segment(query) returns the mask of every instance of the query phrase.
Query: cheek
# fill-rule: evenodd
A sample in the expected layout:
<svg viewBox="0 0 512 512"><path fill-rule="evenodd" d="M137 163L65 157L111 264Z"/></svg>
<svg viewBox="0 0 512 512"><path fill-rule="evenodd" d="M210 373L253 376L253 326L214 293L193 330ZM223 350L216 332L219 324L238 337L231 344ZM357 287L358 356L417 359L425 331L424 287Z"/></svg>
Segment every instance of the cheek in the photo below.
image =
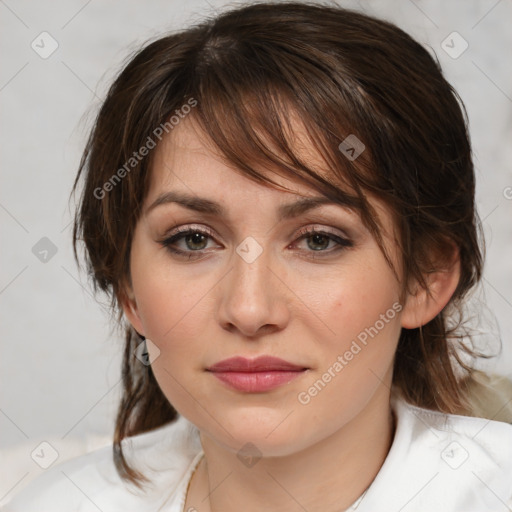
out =
<svg viewBox="0 0 512 512"><path fill-rule="evenodd" d="M329 338L334 340L341 348L346 342L355 338L362 332L378 323L377 328L384 331L381 319L383 314L386 326L398 317L396 310L401 308L398 304L399 294L399 286L391 270L384 262L374 261L370 258L361 258L360 262L355 263L338 275L324 282L313 290L309 289L309 295L304 289L304 295L308 304L313 312L317 312L330 332Z"/></svg>
<svg viewBox="0 0 512 512"><path fill-rule="evenodd" d="M201 317L206 315L205 309L208 299L208 291L212 286L207 279L196 279L169 263L168 255L162 249L152 247L148 241L139 242L136 246L137 250L132 252L131 271L133 288L137 301L138 314L147 337L159 345L168 341L176 339L176 334L186 326L189 337L199 333L202 325Z"/></svg>
<svg viewBox="0 0 512 512"><path fill-rule="evenodd" d="M159 357L153 362L153 368L156 378L164 388L169 399L175 394L171 389L176 387L172 375L180 382L184 382L188 379L191 372L202 371L205 365L205 345L208 341L207 315L203 303L198 301L194 295L185 297L175 293L169 294L165 292L159 294L153 289L151 293L151 299L144 303L141 313L146 335L159 349Z"/></svg>
<svg viewBox="0 0 512 512"><path fill-rule="evenodd" d="M318 364L310 378L306 379L296 398L307 417L303 419L305 429L307 423L313 430L314 424L309 421L320 415L330 424L334 425L346 422L359 413L380 386L390 386L394 356L401 328L400 323L400 305L397 301L398 295L392 279L379 281L371 280L372 286L368 287L367 276L354 273L350 279L345 281L346 286L335 293L331 293L328 300L324 302L326 309L323 319L329 327L329 335L318 339L312 348L316 350Z"/></svg>
<svg viewBox="0 0 512 512"><path fill-rule="evenodd" d="M386 263L366 258L355 264L337 280L338 286L330 286L321 303L321 288L317 289L311 297L311 302L317 302L324 324L329 328L322 331L328 335L318 340L317 344L320 349L321 363L318 368L322 380L333 382L333 385L329 384L327 393L322 392L326 398L338 401L348 393L354 396L363 396L367 394L362 390L374 388L385 375L392 363L401 328L400 321L399 287L394 275Z"/></svg>
<svg viewBox="0 0 512 512"><path fill-rule="evenodd" d="M181 413L193 419L204 413L199 403L191 399L191 392L200 396L208 390L196 389L196 384L190 377L203 370L204 344L207 340L207 314L206 307L208 303L206 293L209 288L198 283L191 283L176 277L171 278L164 272L159 272L153 265L152 272L138 273L138 280L133 278L134 289L138 300L139 315L147 338L151 340L157 348L156 357L152 357L152 369L156 379L169 402ZM137 274L135 268L132 274Z"/></svg>
<svg viewBox="0 0 512 512"><path fill-rule="evenodd" d="M137 302L138 313L146 336L156 347L156 357L152 357L152 369L156 379L165 396L180 413L192 418L200 417L205 411L200 407L204 400L191 400L191 394L198 397L207 396L209 391L205 386L201 377L205 367L211 362L210 352L215 349L212 324L215 286L219 279L213 272L205 271L201 274L170 264L168 256L161 251L153 252L139 245L132 258L132 282Z"/></svg>

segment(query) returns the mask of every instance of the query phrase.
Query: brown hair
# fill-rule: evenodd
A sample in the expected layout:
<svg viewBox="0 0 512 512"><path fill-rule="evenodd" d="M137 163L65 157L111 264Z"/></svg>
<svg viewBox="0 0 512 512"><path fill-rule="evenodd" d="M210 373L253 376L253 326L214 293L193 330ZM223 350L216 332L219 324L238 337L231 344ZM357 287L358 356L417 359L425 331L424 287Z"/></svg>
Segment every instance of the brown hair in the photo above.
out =
<svg viewBox="0 0 512 512"><path fill-rule="evenodd" d="M462 343L462 299L480 278L482 267L478 218L474 202L475 181L465 110L458 96L444 78L439 65L422 46L393 24L333 6L293 3L261 3L234 9L186 30L156 40L132 56L111 87L97 117L82 158L74 189L83 178L83 189L73 233L76 258L78 242L84 241L86 265L97 289L108 293L121 321L122 313L119 303L130 274L129 259L131 238L146 194L153 153L139 159L138 150L156 139L159 126L170 132L172 118L183 105L195 103L191 114L227 160L250 178L271 186L278 186L256 168L278 169L284 174L308 184L335 201L342 200L356 208L384 252L380 224L367 198L369 193L383 201L395 216L405 289L411 278L426 286L424 276L445 261L450 247L458 247L462 274L450 304L431 321L417 329L402 329L395 359L393 382L409 403L448 413L466 408L466 390L459 387L458 370L471 371L455 349L461 348L472 356L478 355ZM142 338L128 325L122 370L124 388L115 430L114 459L120 475L136 484L143 478L123 457L121 442L125 437L160 427L178 416L159 388L151 369L135 360L134 351ZM293 150L289 114L292 110L302 120L312 143L328 163L330 176L326 178L300 160ZM350 159L338 146L349 135L356 136L366 147L357 159Z"/></svg>

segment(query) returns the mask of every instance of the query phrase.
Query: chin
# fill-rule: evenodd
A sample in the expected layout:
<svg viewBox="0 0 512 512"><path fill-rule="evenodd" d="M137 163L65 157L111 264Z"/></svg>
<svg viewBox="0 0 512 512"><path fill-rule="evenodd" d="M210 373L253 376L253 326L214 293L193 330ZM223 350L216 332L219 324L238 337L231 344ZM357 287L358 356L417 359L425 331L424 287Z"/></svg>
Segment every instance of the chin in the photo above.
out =
<svg viewBox="0 0 512 512"><path fill-rule="evenodd" d="M305 448L309 445L314 434L308 434L308 429L304 422L292 417L294 413L290 414L290 408L274 410L268 408L258 407L248 408L246 407L235 412L223 412L221 424L226 430L209 421L206 429L200 429L206 434L217 442L233 452L242 454L253 451L259 456L268 457L286 456Z"/></svg>

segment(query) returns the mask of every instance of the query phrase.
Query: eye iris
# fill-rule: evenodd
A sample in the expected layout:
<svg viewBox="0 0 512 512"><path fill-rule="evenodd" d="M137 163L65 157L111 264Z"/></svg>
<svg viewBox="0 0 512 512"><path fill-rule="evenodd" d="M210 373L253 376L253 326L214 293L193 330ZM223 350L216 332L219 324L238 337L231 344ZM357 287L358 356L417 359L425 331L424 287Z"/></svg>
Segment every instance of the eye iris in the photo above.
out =
<svg viewBox="0 0 512 512"><path fill-rule="evenodd" d="M207 236L201 233L197 232L189 234L185 238L186 246L190 249L202 250L205 247L192 247L197 244L201 245L206 240Z"/></svg>
<svg viewBox="0 0 512 512"><path fill-rule="evenodd" d="M316 251L324 249L329 246L329 240L330 240L328 236L321 234L316 234L309 237L308 238L308 245L310 248ZM313 246L309 242L311 240L313 240ZM314 247L314 245L320 245L320 247ZM323 241L324 243L321 242Z"/></svg>

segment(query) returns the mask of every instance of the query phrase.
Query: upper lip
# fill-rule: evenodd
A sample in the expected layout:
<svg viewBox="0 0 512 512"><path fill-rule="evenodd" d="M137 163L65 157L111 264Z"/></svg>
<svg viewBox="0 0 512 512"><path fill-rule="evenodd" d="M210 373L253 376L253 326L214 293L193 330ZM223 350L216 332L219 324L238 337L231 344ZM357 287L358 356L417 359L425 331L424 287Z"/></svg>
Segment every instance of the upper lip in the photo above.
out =
<svg viewBox="0 0 512 512"><path fill-rule="evenodd" d="M219 372L251 372L274 371L298 371L305 370L305 367L293 364L282 359L270 356L261 356L254 359L249 359L239 356L223 360L207 368L208 371Z"/></svg>

